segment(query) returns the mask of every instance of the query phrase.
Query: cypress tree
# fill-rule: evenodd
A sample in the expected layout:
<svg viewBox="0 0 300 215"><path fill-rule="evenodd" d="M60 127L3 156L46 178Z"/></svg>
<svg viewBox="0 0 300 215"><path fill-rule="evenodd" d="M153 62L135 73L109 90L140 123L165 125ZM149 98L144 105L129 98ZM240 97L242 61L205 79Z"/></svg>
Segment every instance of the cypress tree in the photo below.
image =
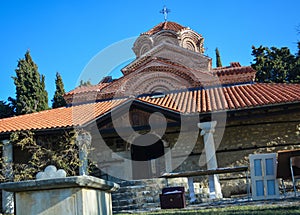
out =
<svg viewBox="0 0 300 215"><path fill-rule="evenodd" d="M92 86L91 82L89 81L91 80L86 81L80 80L79 87L81 87L85 86L83 87L88 86Z"/></svg>
<svg viewBox="0 0 300 215"><path fill-rule="evenodd" d="M40 103L41 105L39 110L37 111L49 109L48 102L48 94L46 90L44 89L46 89L45 82L45 76L43 75L41 75L41 86L42 87L38 88L40 92L40 101L41 101Z"/></svg>
<svg viewBox="0 0 300 215"><path fill-rule="evenodd" d="M55 108L62 107L66 106L66 102L63 96L65 93L63 81L61 76L57 71L56 75L55 84L56 84L56 88L54 96L52 100L52 108Z"/></svg>
<svg viewBox="0 0 300 215"><path fill-rule="evenodd" d="M222 67L222 64L220 54L218 49L217 47L215 51L216 53L216 67Z"/></svg>
<svg viewBox="0 0 300 215"><path fill-rule="evenodd" d="M14 81L16 88L16 99L8 98L15 106L16 114L18 115L30 113L48 109L48 94L45 88L45 77L39 74L37 65L33 61L30 55L30 51L27 51L24 59L20 59L18 62L17 69L15 70L16 74L16 77L12 77Z"/></svg>

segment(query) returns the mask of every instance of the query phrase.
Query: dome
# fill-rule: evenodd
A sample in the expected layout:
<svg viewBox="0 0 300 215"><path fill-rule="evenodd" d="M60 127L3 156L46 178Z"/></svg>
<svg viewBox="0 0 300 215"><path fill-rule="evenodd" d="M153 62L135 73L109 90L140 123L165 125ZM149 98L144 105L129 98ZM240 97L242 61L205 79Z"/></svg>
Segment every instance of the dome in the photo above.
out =
<svg viewBox="0 0 300 215"><path fill-rule="evenodd" d="M164 43L169 44L202 54L204 53L203 43L204 39L201 35L187 27L185 27L175 22L167 21L160 23L152 28L146 32L142 33L141 34L134 43L133 50L137 57L138 58Z"/></svg>
<svg viewBox="0 0 300 215"><path fill-rule="evenodd" d="M175 22L165 21L167 22L163 22L157 25L148 31L147 32L140 34L143 35L152 35L157 33L163 30L168 30L176 32L178 32L185 29L188 29L188 27L184 27L181 25Z"/></svg>

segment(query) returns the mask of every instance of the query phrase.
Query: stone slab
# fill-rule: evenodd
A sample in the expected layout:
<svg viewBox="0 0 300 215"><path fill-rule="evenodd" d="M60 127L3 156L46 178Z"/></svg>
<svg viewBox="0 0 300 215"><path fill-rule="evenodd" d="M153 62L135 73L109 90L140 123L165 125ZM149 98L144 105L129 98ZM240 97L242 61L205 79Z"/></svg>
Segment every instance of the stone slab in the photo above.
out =
<svg viewBox="0 0 300 215"><path fill-rule="evenodd" d="M70 215L112 215L112 205L111 194L103 191L83 188L77 187L79 188L67 188L46 190L34 191L17 192L15 195L16 201L16 206L15 210L17 215L53 215L57 214Z"/></svg>
<svg viewBox="0 0 300 215"><path fill-rule="evenodd" d="M61 178L47 179L43 179L26 181L16 182L11 182L0 184L0 189L11 192L19 192L39 190L45 190L63 188L72 188L77 187L88 188L105 191L106 192L111 192L115 191L119 189L119 185L115 183L101 179L90 176L75 176L71 177Z"/></svg>

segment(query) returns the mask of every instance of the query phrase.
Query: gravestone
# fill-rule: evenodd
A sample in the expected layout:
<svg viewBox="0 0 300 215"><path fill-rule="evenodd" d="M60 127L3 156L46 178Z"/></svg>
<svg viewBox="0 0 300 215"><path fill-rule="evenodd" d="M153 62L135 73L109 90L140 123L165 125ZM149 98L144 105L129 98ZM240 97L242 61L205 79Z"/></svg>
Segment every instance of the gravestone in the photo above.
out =
<svg viewBox="0 0 300 215"><path fill-rule="evenodd" d="M119 188L118 184L94 177L90 176L80 176L66 177L64 170L58 170L53 166L48 166L45 171L37 174L37 180L4 183L0 185L0 188L7 191L15 193L16 213L18 215L29 215L27 214L36 215L51 215L55 214L74 215L112 215L112 207L111 192L115 191Z"/></svg>

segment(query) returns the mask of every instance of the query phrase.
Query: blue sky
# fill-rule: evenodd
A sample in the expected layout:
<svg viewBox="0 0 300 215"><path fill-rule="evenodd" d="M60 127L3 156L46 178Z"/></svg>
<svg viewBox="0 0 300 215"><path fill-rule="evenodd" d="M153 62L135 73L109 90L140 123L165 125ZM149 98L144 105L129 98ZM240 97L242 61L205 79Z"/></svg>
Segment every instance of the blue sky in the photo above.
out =
<svg viewBox="0 0 300 215"><path fill-rule="evenodd" d="M104 0L89 0L85 1L73 0L45 0L41 1L35 0L2 0L0 4L0 24L1 28L0 41L0 75L1 81L0 100L7 100L8 96L15 97L15 88L12 78L15 74L18 59L23 58L25 53L29 49L32 57L39 68L39 73L46 75L46 88L49 94L49 101L53 98L55 87L54 81L56 72L61 74L64 82L66 91L72 90L80 79L84 69L91 59L104 49L120 41L137 36L163 21L163 15L158 12L165 5L172 10L167 20L177 22L183 26L187 26L201 34L205 39L206 55L215 58L215 47L219 48L223 65L227 65L231 62L238 61L243 65L250 65L253 59L251 55L251 45L264 46L289 47L294 54L296 50L296 43L300 38L296 29L300 22L299 10L300 6L300 0L288 0L284 1L274 0L217 0L213 1L191 0L180 1L176 0L138 0L127 1L117 0L112 1ZM100 76L106 73L103 61L103 65L98 65L94 72L98 69ZM112 53L112 58L118 58L119 52ZM96 78L92 78L92 83L97 83Z"/></svg>

